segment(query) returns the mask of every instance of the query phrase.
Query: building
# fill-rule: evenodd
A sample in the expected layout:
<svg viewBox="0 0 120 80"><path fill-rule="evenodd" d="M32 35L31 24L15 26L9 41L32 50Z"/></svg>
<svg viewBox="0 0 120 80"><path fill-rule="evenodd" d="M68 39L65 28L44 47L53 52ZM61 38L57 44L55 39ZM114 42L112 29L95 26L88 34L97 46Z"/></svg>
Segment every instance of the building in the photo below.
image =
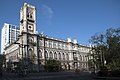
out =
<svg viewBox="0 0 120 80"><path fill-rule="evenodd" d="M88 70L89 70L88 63L89 56L88 56L90 52L90 47L88 46L81 45L77 43L77 40L73 40L73 42L69 37L68 40L62 40L54 38L47 37L47 36L42 35L40 36L39 37L39 41L38 52L39 56L38 58L40 59L40 63L44 65L46 60L52 59L59 60L61 62L62 68L68 70L73 69Z"/></svg>
<svg viewBox="0 0 120 80"><path fill-rule="evenodd" d="M46 61L49 59L53 59L58 60L61 62L62 68L67 70L76 69L87 70L89 69L88 64L88 56L90 52L90 48L89 46L85 46L77 43L77 40L73 40L73 42L69 37L68 40L62 40L45 36L44 34L38 34L36 31L36 8L33 6L26 3L23 4L25 5L21 8L20 13L20 34L18 38L15 43L14 43L10 45L5 48L6 62L12 62L13 64L13 68L16 67L16 63L21 59L25 58L26 60L26 62L22 64L29 65L29 61L32 61L34 64L31 69L37 70L41 70L44 68L41 66L45 65Z"/></svg>
<svg viewBox="0 0 120 80"><path fill-rule="evenodd" d="M7 46L16 41L19 34L20 30L18 26L6 23L4 23L1 33L1 53L3 53L6 46Z"/></svg>

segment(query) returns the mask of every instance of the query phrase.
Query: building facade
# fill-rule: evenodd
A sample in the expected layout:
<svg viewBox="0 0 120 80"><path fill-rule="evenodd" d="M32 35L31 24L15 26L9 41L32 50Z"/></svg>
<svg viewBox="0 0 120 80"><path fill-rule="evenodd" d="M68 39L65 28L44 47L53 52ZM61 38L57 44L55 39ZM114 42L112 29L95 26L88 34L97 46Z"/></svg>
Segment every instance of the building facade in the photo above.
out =
<svg viewBox="0 0 120 80"><path fill-rule="evenodd" d="M36 31L36 8L33 6L26 3L23 4L25 5L21 8L20 13L20 34L18 38L14 43L10 45L5 48L6 62L10 62L9 61L13 63L13 67L17 66L16 65L15 63L19 62L19 60L24 58L29 59L29 62L31 59L34 64L34 67L32 68L39 70L44 68L41 66L45 65L47 60L52 59L59 60L61 63L62 68L68 70L75 69L79 69L84 70L82 69L88 70L88 56L90 49L90 47L82 45L77 43L77 40L70 41L72 40L69 37L68 40L62 40L48 37L43 34L38 34ZM25 64L27 64L26 62Z"/></svg>
<svg viewBox="0 0 120 80"><path fill-rule="evenodd" d="M88 70L89 70L88 63L89 56L88 56L90 52L90 47L81 45L76 42L78 41L74 40L73 43L69 37L68 40L63 40L52 38L45 36L40 36L39 39L38 53L39 55L38 54L40 61L40 63L44 65L46 63L44 62L50 59L54 59L60 61L63 69L69 70L73 69Z"/></svg>
<svg viewBox="0 0 120 80"><path fill-rule="evenodd" d="M1 33L1 53L3 53L6 46L7 46L16 41L18 37L20 30L18 26L6 23L4 23Z"/></svg>

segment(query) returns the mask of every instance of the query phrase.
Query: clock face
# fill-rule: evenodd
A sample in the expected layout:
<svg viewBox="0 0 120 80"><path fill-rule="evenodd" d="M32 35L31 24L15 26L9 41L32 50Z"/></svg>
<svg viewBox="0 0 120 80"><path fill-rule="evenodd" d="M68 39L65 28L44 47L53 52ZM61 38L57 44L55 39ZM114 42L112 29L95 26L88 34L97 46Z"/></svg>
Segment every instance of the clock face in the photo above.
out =
<svg viewBox="0 0 120 80"><path fill-rule="evenodd" d="M28 25L28 30L32 31L33 29L33 25L29 24Z"/></svg>

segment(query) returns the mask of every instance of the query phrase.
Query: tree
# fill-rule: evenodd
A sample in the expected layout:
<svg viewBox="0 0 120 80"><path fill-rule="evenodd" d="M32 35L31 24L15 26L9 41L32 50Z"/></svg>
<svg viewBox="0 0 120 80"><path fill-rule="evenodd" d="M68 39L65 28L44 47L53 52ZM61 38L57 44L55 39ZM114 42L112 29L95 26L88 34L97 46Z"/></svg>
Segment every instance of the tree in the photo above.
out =
<svg viewBox="0 0 120 80"><path fill-rule="evenodd" d="M18 66L17 64L16 70L20 76L25 76L29 73L27 72L33 71L33 67L34 63L33 64L34 61L32 59L28 58L21 58L23 59L19 59Z"/></svg>
<svg viewBox="0 0 120 80"><path fill-rule="evenodd" d="M47 60L47 62L44 67L46 71L59 71L61 67L61 63L59 61L50 59L51 60Z"/></svg>
<svg viewBox="0 0 120 80"><path fill-rule="evenodd" d="M5 66L6 59L4 54L0 54L0 76L2 76L2 73L3 69Z"/></svg>
<svg viewBox="0 0 120 80"><path fill-rule="evenodd" d="M96 34L95 35L91 37L90 41L94 46L93 45L92 49L93 55L92 53L93 60L95 65L98 65L99 69L102 65L103 68L103 66L107 66L110 70L118 69L119 68L120 70L120 28L115 29L109 28L111 29L107 29L106 32L107 33L101 34L102 33Z"/></svg>
<svg viewBox="0 0 120 80"><path fill-rule="evenodd" d="M107 40L108 41L106 41L108 45L107 44L108 50L106 51L108 51L106 55L107 64L108 64L110 69L114 70L115 69L120 69L120 28L116 29L108 29L106 34Z"/></svg>
<svg viewBox="0 0 120 80"><path fill-rule="evenodd" d="M5 66L6 59L4 54L0 54L0 69L4 68L3 67L3 64Z"/></svg>

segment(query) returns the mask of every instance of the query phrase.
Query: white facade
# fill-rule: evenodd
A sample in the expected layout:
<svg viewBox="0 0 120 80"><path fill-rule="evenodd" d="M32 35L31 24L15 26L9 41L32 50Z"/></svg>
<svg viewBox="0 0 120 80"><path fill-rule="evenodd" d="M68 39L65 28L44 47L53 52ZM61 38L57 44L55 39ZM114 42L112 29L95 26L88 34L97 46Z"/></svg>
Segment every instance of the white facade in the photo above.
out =
<svg viewBox="0 0 120 80"><path fill-rule="evenodd" d="M70 41L68 38L68 41L64 40L56 39L55 38L45 37L44 36L39 38L38 55L40 57L38 57L40 61L41 64L44 65L46 60L53 59L60 61L63 69L69 70L72 69L89 70L88 63L89 56L90 50L91 48L88 46L81 45L77 43L77 39L76 42L74 39L73 42L70 38Z"/></svg>
<svg viewBox="0 0 120 80"><path fill-rule="evenodd" d="M11 43L15 42L18 36L20 31L18 26L6 23L4 23L1 33L1 53L3 53L5 48L6 47L10 45Z"/></svg>

